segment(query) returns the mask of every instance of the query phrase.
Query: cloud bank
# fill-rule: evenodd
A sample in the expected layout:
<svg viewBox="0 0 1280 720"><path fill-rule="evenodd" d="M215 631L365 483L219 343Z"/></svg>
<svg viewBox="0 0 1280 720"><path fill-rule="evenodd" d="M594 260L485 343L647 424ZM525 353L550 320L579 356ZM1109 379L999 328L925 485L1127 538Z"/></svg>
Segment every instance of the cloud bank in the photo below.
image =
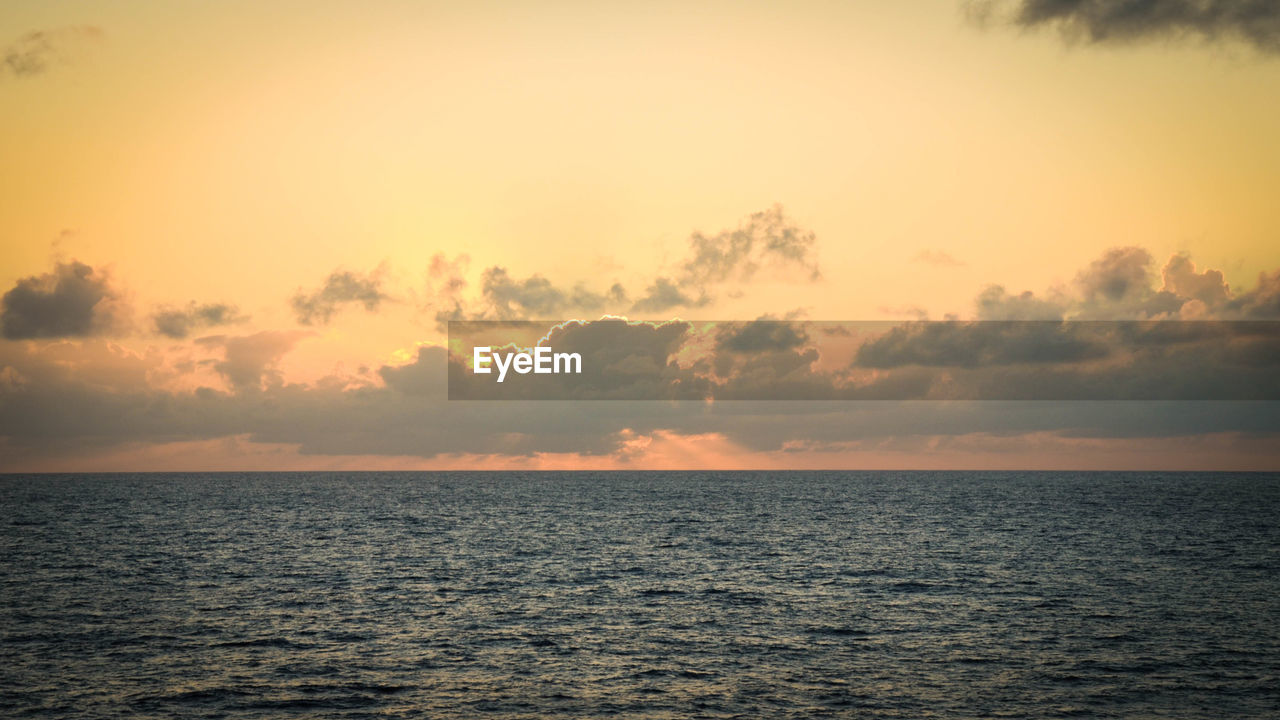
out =
<svg viewBox="0 0 1280 720"><path fill-rule="evenodd" d="M54 459L232 438L244 443L295 448L301 455L398 458L633 457L646 442L722 443L743 453L834 453L899 448L904 454L957 441L1002 448L1020 437L1055 443L1153 441L1171 438L1221 438L1225 448L1264 465L1275 458L1257 449L1275 441L1280 425L1274 402L1185 401L1186 397L1229 398L1270 397L1256 388L1274 388L1279 349L1268 335L1219 334L1222 323L1190 320L1280 320L1280 272L1263 273L1252 288L1230 288L1221 274L1178 254L1161 265L1139 248L1115 248L1088 264L1067 284L1043 293L988 287L974 299L975 318L1047 320L1040 323L899 323L897 334L770 318L717 324L613 322L565 325L563 342L591 356L584 365L600 370L577 390L599 402L449 402L449 356L443 347L421 346L409 361L374 363L368 373L334 374L312 383L293 382L282 368L309 332L293 329L215 335L138 353L109 340L119 324L119 293L102 273L74 260L17 282L3 298L4 342L0 342L0 466L35 466ZM620 300L622 293L567 287L504 273L482 274L475 301L467 302L466 258L439 258L430 271L433 306L515 314ZM349 304L379 307L387 296L379 276L335 272L319 288L298 294L314 322L330 318ZM230 306L194 303L152 315L172 323L155 331L170 338L237 317ZM734 251L730 232L711 245L736 261L698 279L714 290L719 278L759 277L772 271L760 258L759 236L749 252ZM970 401L974 398L1026 397L1162 397L1182 400L1109 402ZM1131 333L1115 322L1101 336L1080 332L1095 318L1133 320ZM607 400L621 386L667 402ZM812 278L812 268L787 260L781 271ZM946 402L917 403L902 398L948 398ZM684 293L677 275L662 275Z"/></svg>

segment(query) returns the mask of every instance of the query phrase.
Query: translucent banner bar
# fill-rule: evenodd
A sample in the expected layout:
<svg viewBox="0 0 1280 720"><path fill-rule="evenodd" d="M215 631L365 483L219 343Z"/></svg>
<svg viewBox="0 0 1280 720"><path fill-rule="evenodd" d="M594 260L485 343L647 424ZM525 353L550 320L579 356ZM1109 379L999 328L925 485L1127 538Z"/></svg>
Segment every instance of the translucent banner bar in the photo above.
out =
<svg viewBox="0 0 1280 720"><path fill-rule="evenodd" d="M457 321L449 323L448 383L450 400L1219 400L1246 401L1280 400L1280 322L1270 321L683 321L650 322L609 317L583 321Z"/></svg>

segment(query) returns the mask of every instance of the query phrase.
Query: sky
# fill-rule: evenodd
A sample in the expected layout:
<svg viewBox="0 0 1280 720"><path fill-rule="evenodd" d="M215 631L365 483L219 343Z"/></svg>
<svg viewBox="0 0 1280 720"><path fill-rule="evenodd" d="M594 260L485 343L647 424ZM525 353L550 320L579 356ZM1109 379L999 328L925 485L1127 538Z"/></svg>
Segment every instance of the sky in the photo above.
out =
<svg viewBox="0 0 1280 720"><path fill-rule="evenodd" d="M1280 8L1251 0L1074 0L753 3L488 2L7 2L0 9L0 323L0 471L469 468L993 468L1278 469L1276 403L1156 400L645 402L449 401L445 385L446 321L624 317L640 320L1280 320Z"/></svg>

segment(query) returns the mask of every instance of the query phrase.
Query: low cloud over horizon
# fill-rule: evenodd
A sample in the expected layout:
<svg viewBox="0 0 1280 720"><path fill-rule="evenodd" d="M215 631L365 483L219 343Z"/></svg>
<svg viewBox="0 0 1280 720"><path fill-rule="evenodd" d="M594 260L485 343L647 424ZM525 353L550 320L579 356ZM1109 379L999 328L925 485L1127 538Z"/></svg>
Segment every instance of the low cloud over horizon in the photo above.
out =
<svg viewBox="0 0 1280 720"><path fill-rule="evenodd" d="M1016 448L1005 440L1023 435L1054 451L1043 457L1070 465L1072 443L1103 443L1114 463L1124 464L1174 437L1213 452L1211 465L1235 454L1232 466L1269 466L1276 458L1263 450L1280 432L1274 402L1222 402L1249 396L1249 368L1276 361L1273 336L1222 343L1220 336L1144 334L1125 339L1143 361L1114 365L1115 351L1073 330L1072 321L1146 319L1159 328L1215 327L1195 320L1280 320L1280 270L1261 274L1256 287L1232 289L1218 270L1198 267L1190 257L1176 254L1159 266L1144 248L1111 249L1076 273L1071 282L1040 294L989 286L975 294L972 320L1053 321L1049 325L910 321L885 334L849 346L837 325L772 319L721 324L708 338L705 360L690 361L681 324L605 322L619 331L589 339L607 366L695 389L690 398L757 398L763 388L790 402L452 402L446 399L447 356L443 346L425 343L400 362L376 361L308 383L291 379L286 359L301 342L318 342L317 325L340 322L340 308L353 304L375 315L391 295L380 272L368 276L334 273L314 292L299 292L285 305L301 326L190 338L195 330L250 322L228 303L196 303L154 311L150 332L177 345L138 351L116 343L139 329L114 322L123 292L83 262L59 263L49 274L21 279L4 297L5 342L0 342L0 445L8 468L64 467L75 459L143 457L166 446L211 450L203 443L227 441L256 458L252 448L281 447L303 467L307 457L472 466L647 467L689 437L732 450L747 464L854 464L860 458L909 457L964 446L968 462L997 464ZM717 236L695 236L690 256L715 255L714 272L658 277L707 294L730 280L749 283L770 268L816 278L812 237L779 222L780 212L764 227L752 221ZM511 319L634 302L624 290L567 289L486 269L476 298L464 298L466 262L437 259L427 279L472 316ZM1169 383L1235 362L1241 369L1230 392L1218 387L1198 403L1175 391L1166 401L1097 402L1132 389L1143 398L1141 384L1159 376ZM1081 362L1097 374L1089 402L965 402L964 398L1017 397L1019 387L1045 393L1045 361L1068 363L1060 380L1077 382ZM875 380L859 391L840 384L855 371ZM952 386L921 374L932 365L945 366ZM966 384L986 390L975 395L937 393ZM437 319L438 303L421 306L425 320ZM953 398L950 402L901 402L912 397ZM1014 332L985 332L992 327L1031 328ZM707 377L723 383L707 394ZM831 402L845 396L881 400Z"/></svg>

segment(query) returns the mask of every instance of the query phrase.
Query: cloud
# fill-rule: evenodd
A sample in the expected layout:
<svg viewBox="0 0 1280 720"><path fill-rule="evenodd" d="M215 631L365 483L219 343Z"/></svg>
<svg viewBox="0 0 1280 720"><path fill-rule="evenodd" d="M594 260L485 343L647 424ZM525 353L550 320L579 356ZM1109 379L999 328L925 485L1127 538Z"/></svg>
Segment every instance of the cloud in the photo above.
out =
<svg viewBox="0 0 1280 720"><path fill-rule="evenodd" d="M58 263L52 272L19 280L12 289L5 293L0 318L5 339L81 337L109 332L120 321L122 312L117 293L110 286L108 278L88 265L73 260L67 263Z"/></svg>
<svg viewBox="0 0 1280 720"><path fill-rule="evenodd" d="M1230 320L1280 318L1280 281L1266 274L1260 276L1257 288L1237 293L1228 286L1221 271L1210 269L1199 271L1186 254L1172 255L1158 275L1162 282L1160 287L1155 286L1154 258L1144 248L1124 247L1109 250L1078 273L1069 288L1055 288L1045 297L1029 291L1013 294L1000 285L989 286L975 298L976 318L984 320L1132 320L1169 318Z"/></svg>
<svg viewBox="0 0 1280 720"><path fill-rule="evenodd" d="M581 373L560 375L508 374L502 384L495 383L492 375L472 373L469 368L471 339L491 330L492 324L480 323L451 326L450 342L468 346L462 355L454 354L449 357L449 397L477 400L488 399L564 399L576 400L643 399L701 399L709 395L709 383L702 375L705 368L682 366L674 357L689 338L692 326L685 321L635 322L613 318L591 321L571 321L554 326L549 332L536 323L501 324L511 338L532 330L536 336L546 332L544 345L559 353L577 353L581 358ZM534 345L518 342L494 350L503 353Z"/></svg>
<svg viewBox="0 0 1280 720"><path fill-rule="evenodd" d="M925 249L913 257L912 261L918 263L933 265L939 267L960 267L966 264L958 260L944 251L933 249Z"/></svg>
<svg viewBox="0 0 1280 720"><path fill-rule="evenodd" d="M300 290L292 297L291 304L298 322L305 325L327 324L344 304L361 303L366 311L373 312L379 308L380 304L391 297L381 290L384 271L382 267L365 276L349 271L336 271L330 274L320 288L309 293Z"/></svg>
<svg viewBox="0 0 1280 720"><path fill-rule="evenodd" d="M717 325L715 344L717 350L745 354L790 350L803 346L810 341L803 323L785 322L766 317L754 321L742 323L722 323Z"/></svg>
<svg viewBox="0 0 1280 720"><path fill-rule="evenodd" d="M1226 314L1249 319L1280 319L1280 269L1269 273L1260 273L1257 285L1254 289L1228 299L1224 305Z"/></svg>
<svg viewBox="0 0 1280 720"><path fill-rule="evenodd" d="M575 321L552 327L536 322L473 323L451 326L449 389L454 400L955 400L1280 400L1280 323L1166 320L1074 321L817 322L762 319L745 323L682 322L648 323L606 318L595 321ZM470 373L472 347L487 346L504 355L536 346L581 355L582 374L508 374L501 384L490 374Z"/></svg>
<svg viewBox="0 0 1280 720"><path fill-rule="evenodd" d="M862 444L914 443L913 438L960 437L979 433L1014 439L1041 432L1064 438L1147 438L1186 437L1207 433L1242 433L1265 441L1280 432L1280 417L1272 403L1175 402L785 402L551 402L459 403L445 400L445 351L438 347L422 347L411 364L380 368L386 385L343 388L336 385L264 384L260 392L168 392L129 382L116 387L90 385L64 375L42 380L38 366L49 364L20 345L0 346L0 365L29 380L0 390L0 433L7 458L59 458L106 448L127 448L153 443L245 436L250 442L292 444L304 455L440 458L466 454L533 457L545 453L575 453L597 457L623 451L629 438L665 431L686 435L716 434L741 447L761 452L801 446L818 451Z"/></svg>
<svg viewBox="0 0 1280 720"><path fill-rule="evenodd" d="M1066 309L1059 303L1038 298L1029 290L1016 295L1009 294L1002 286L994 285L985 289L976 299L977 317L982 320L1062 320Z"/></svg>
<svg viewBox="0 0 1280 720"><path fill-rule="evenodd" d="M1264 53L1280 53L1280 4L1270 0L1016 0L1009 2L995 1L970 4L971 13L979 18L999 17L1024 28L1057 27L1067 38L1079 38L1092 43L1126 42L1144 40L1195 37L1207 42L1241 41Z"/></svg>
<svg viewBox="0 0 1280 720"><path fill-rule="evenodd" d="M792 223L778 204L767 210L752 214L737 227L710 235L695 231L689 236L687 256L665 274L655 276L637 297L616 281L604 290L588 288L584 282L565 287L537 273L520 278L503 266L490 266L480 274L479 297L465 298L467 257L461 256L452 261L439 254L432 259L428 275L427 301L439 324L450 320L547 319L595 313L663 313L678 308L698 308L713 304L718 287L767 280L786 282L810 282L822 277L815 255L816 235Z"/></svg>
<svg viewBox="0 0 1280 720"><path fill-rule="evenodd" d="M0 69L18 78L28 78L44 74L57 64L69 62L88 44L100 41L103 36L102 30L94 26L71 26L47 30L34 31L22 36L4 48L0 53L3 59Z"/></svg>
<svg viewBox="0 0 1280 720"><path fill-rule="evenodd" d="M1101 258L1092 262L1089 267L1078 274L1076 282L1083 289L1086 302L1103 301L1117 303L1147 295L1150 289L1150 275L1149 268L1153 257L1144 249L1135 247L1109 249Z"/></svg>
<svg viewBox="0 0 1280 720"><path fill-rule="evenodd" d="M631 308L633 312L660 312L679 307L700 307L715 303L715 287L727 284L742 284L764 279L789 282L811 282L821 279L821 274L816 256L816 234L791 222L781 205L776 204L766 210L753 213L736 228L723 230L711 236L696 230L690 237L687 257L677 266L674 276L658 276Z"/></svg>
<svg viewBox="0 0 1280 720"><path fill-rule="evenodd" d="M711 303L711 298L704 294L695 297L681 288L677 282L668 277L657 277L653 283L646 288L645 292L631 307L631 312L642 313L658 313L681 307L690 308L703 306Z"/></svg>
<svg viewBox="0 0 1280 720"><path fill-rule="evenodd" d="M222 348L223 360L213 363L212 367L227 380L236 391L260 390L265 386L278 386L284 383L278 368L279 360L300 341L311 333L300 331L265 331L246 336L213 336L199 339L195 342L201 346Z"/></svg>
<svg viewBox="0 0 1280 720"><path fill-rule="evenodd" d="M822 400L840 396L837 387L841 379L836 375L814 369L822 353L814 337L825 339L849 337L828 331L844 328L839 323L812 323L781 320L766 317L744 323L717 323L713 330L714 343L710 352L715 384L708 395L718 400L747 400L764 398Z"/></svg>
<svg viewBox="0 0 1280 720"><path fill-rule="evenodd" d="M175 339L184 339L192 332L198 329L241 322L248 318L240 314L236 306L223 303L199 304L192 302L185 309L163 308L158 310L152 315L153 327L157 333Z"/></svg>
<svg viewBox="0 0 1280 720"><path fill-rule="evenodd" d="M800 279L809 281L819 279L821 275L813 254L816 241L815 233L797 226L787 218L781 205L775 205L768 209L753 214L737 228L708 236L696 231L690 238L690 255L681 268L680 281L684 284L697 286L732 281L746 282L752 279L763 270L772 270L780 274L794 276L798 273Z"/></svg>
<svg viewBox="0 0 1280 720"><path fill-rule="evenodd" d="M469 403L446 401L446 355L443 347L423 346L410 364L379 368L382 383L351 386L343 383L289 384L271 371L301 336L270 333L200 341L226 354L220 372L241 378L231 393L204 388L189 392L160 390L146 380L158 359L133 355L100 340L44 345L0 344L0 369L12 382L0 383L0 439L7 458L65 457L104 448L126 449L144 444L244 436L255 443L295 445L302 454L435 458L466 454L533 457L545 453L575 453L599 457L624 450L628 437L666 431L687 435L719 434L734 444L757 452L804 446L817 452L862 444L913 443L912 438L972 436L973 432L1015 438L1038 432L1074 438L1157 438L1228 432L1265 438L1280 433L1280 417L1273 403L1185 402L798 402L528 402ZM651 332L652 345L640 344L641 334L626 338L613 357L622 366L628 357L645 356L675 335ZM625 330L606 326L594 330L600 337L579 339L579 346L605 348ZM769 357L769 352L742 357Z"/></svg>
<svg viewBox="0 0 1280 720"><path fill-rule="evenodd" d="M858 366L881 369L908 366L963 368L1015 365L1067 364L1107 357L1113 350L1094 327L1057 322L913 322L895 328L860 347L856 359Z"/></svg>
<svg viewBox="0 0 1280 720"><path fill-rule="evenodd" d="M614 307L626 302L626 291L620 284L614 283L606 293L594 293L580 284L568 290L558 288L545 278L536 274L520 280L511 277L505 268L495 265L484 272L481 279L482 297L498 319L533 318L558 318L567 313L597 312L608 307Z"/></svg>
<svg viewBox="0 0 1280 720"><path fill-rule="evenodd" d="M1179 254L1171 257L1162 271L1163 291L1185 298L1198 300L1211 307L1223 306L1230 295L1230 290L1221 271L1210 269L1197 273L1195 265L1187 254Z"/></svg>
<svg viewBox="0 0 1280 720"><path fill-rule="evenodd" d="M1087 266L1072 283L1042 296L986 290L977 307L1009 317L1048 307L1069 320L1114 311L1118 320L1144 313L1162 293L1176 311L1154 322L1005 324L959 323L935 331L911 327L856 364L858 346L871 346L887 330L771 319L732 323L570 323L551 340L558 351L577 347L598 374L587 379L588 397L606 397L620 386L669 401L530 402L472 403L447 401L449 360L443 347L422 347L410 364L376 366L363 378L334 377L310 384L290 383L281 365L307 333L295 331L201 338L195 344L131 354L102 339L0 344L0 449L6 458L55 458L162 443L245 437L245 442L286 445L305 455L446 458L462 455L534 459L558 452L611 458L644 437L717 438L752 452L826 452L883 446L922 447L932 439L981 436L1011 441L1039 433L1062 439L1145 439L1231 433L1255 443L1275 442L1280 426L1275 402L1221 402L1215 398L1268 398L1280 392L1274 324L1168 322L1194 304L1209 318L1280 318L1280 272L1263 274L1255 287L1219 289L1217 273L1176 255L1157 273L1151 258L1122 248ZM55 295L62 275L74 282L105 281L72 263L44 277L21 281ZM1113 402L967 401L975 397L1126 397L1211 399ZM436 279L445 296L461 290L455 261L442 260ZM509 277L509 286L536 298L540 285ZM898 402L904 398L950 398L946 403ZM209 350L208 360L191 361L192 348ZM798 399L752 402L759 397Z"/></svg>

